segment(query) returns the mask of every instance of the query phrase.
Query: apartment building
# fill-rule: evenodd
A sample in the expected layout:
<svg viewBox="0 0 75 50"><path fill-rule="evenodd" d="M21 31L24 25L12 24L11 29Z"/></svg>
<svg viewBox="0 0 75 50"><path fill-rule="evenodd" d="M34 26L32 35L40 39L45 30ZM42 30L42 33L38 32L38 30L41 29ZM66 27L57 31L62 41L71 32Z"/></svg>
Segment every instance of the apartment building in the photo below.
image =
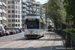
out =
<svg viewBox="0 0 75 50"><path fill-rule="evenodd" d="M40 2L35 2L35 0L22 0L22 29L23 31L25 27L24 26L24 20L25 16L31 14L40 15Z"/></svg>
<svg viewBox="0 0 75 50"><path fill-rule="evenodd" d="M22 24L22 28L23 32L25 27L24 24L24 19L26 15L26 10L27 12L26 7L26 0L22 0L21 3L22 1L22 7L21 5L22 9L22 21L21 19L22 23L21 26Z"/></svg>
<svg viewBox="0 0 75 50"><path fill-rule="evenodd" d="M8 27L6 28L11 29L19 29L17 28L24 30L25 26L24 28L24 19L26 15L31 14L40 15L40 4L41 6L40 2L35 2L35 0L8 0L6 1L7 5L7 21Z"/></svg>
<svg viewBox="0 0 75 50"><path fill-rule="evenodd" d="M44 5L41 5L40 8L40 16L44 21L45 22L46 22L46 18L45 13L46 9Z"/></svg>
<svg viewBox="0 0 75 50"><path fill-rule="evenodd" d="M4 25L4 27L7 23L5 22L7 22L6 13L6 9L7 5L6 4L6 0L0 0L0 25Z"/></svg>
<svg viewBox="0 0 75 50"><path fill-rule="evenodd" d="M21 10L21 0L6 0L7 6L7 18L8 22L7 20L8 27L6 28L11 29L21 29L22 28L21 23L22 25L21 19L22 21L21 13L22 15Z"/></svg>
<svg viewBox="0 0 75 50"><path fill-rule="evenodd" d="M35 0L27 0L26 3L26 10L27 8L26 14L31 14L40 15L40 2L35 2Z"/></svg>

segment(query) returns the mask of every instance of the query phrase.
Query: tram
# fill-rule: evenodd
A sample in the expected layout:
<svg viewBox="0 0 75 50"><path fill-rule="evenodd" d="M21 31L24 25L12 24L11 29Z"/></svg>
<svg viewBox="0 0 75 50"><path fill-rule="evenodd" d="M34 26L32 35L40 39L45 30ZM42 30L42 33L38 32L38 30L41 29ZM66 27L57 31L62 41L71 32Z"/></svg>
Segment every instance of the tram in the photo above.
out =
<svg viewBox="0 0 75 50"><path fill-rule="evenodd" d="M45 23L42 18L39 17L41 16L26 16L25 19L25 33L24 34L25 38L38 38L42 36L44 36L45 32Z"/></svg>
<svg viewBox="0 0 75 50"><path fill-rule="evenodd" d="M53 25L49 25L48 27L48 31L53 31L54 29L55 28L51 26Z"/></svg>

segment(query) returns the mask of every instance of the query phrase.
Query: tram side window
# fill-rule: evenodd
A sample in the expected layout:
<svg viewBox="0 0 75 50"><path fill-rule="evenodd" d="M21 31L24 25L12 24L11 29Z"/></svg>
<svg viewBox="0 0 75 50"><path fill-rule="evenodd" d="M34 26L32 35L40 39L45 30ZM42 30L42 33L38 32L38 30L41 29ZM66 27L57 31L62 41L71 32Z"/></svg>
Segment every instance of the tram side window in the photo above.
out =
<svg viewBox="0 0 75 50"><path fill-rule="evenodd" d="M45 29L45 24L43 23L41 23L41 29Z"/></svg>

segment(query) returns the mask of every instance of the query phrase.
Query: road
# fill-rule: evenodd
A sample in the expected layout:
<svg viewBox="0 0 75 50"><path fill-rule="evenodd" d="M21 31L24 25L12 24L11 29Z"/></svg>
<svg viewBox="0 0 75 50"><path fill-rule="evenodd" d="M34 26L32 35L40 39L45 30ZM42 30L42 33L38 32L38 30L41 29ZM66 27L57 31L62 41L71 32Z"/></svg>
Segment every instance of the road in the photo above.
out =
<svg viewBox="0 0 75 50"><path fill-rule="evenodd" d="M64 50L63 47L64 49L63 41L61 37L53 32L46 32L44 37L42 37L38 39L27 39L24 37L24 33L20 33L18 34L12 35L1 37L0 38L0 50Z"/></svg>

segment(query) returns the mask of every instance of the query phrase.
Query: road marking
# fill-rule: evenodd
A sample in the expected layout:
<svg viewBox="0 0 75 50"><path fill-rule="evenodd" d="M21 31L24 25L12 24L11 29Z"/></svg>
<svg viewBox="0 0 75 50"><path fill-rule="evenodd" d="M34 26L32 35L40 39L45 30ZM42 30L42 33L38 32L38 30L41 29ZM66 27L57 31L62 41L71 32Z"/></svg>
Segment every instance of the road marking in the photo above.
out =
<svg viewBox="0 0 75 50"><path fill-rule="evenodd" d="M0 44L3 44L12 42L14 41L8 41L4 42L1 42Z"/></svg>
<svg viewBox="0 0 75 50"><path fill-rule="evenodd" d="M0 48L4 48L8 47L12 45L14 45L21 42L22 41L14 41L11 43L7 43L3 45L0 45Z"/></svg>

